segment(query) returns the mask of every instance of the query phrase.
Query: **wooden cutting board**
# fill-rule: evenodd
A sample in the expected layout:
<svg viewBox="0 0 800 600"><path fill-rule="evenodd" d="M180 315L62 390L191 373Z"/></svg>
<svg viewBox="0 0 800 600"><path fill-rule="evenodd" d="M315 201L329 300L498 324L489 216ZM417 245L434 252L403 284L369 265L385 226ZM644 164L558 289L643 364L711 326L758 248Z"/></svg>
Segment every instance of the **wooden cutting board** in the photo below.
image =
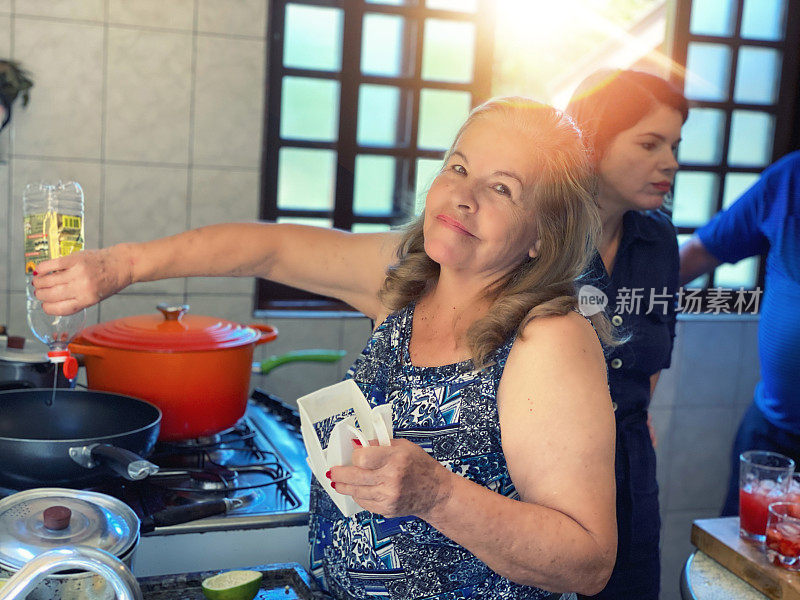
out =
<svg viewBox="0 0 800 600"><path fill-rule="evenodd" d="M786 571L769 563L761 547L746 542L739 537L739 517L718 518L695 520L692 527L691 541L695 546L755 588L773 600L800 600L800 574Z"/></svg>

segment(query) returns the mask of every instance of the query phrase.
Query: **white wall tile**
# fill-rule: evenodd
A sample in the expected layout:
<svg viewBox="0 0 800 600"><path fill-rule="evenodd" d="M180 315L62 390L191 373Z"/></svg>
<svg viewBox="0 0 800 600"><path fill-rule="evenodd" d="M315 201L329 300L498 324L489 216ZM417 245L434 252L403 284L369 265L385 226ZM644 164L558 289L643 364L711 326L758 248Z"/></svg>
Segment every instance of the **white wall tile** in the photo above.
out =
<svg viewBox="0 0 800 600"><path fill-rule="evenodd" d="M695 408L678 407L674 409L672 434L670 442L670 459L668 483L669 489L667 510L721 509L727 487L729 471L729 456L736 426L735 409L704 407Z"/></svg>
<svg viewBox="0 0 800 600"><path fill-rule="evenodd" d="M263 41L218 38L199 35L195 97L194 146L193 162L197 165L210 166L231 166L256 168L260 166L261 140L263 113L264 63L265 46Z"/></svg>
<svg viewBox="0 0 800 600"><path fill-rule="evenodd" d="M189 151L192 37L188 34L125 29L109 27L108 57L106 158L114 160L160 162L187 164Z"/></svg>
<svg viewBox="0 0 800 600"><path fill-rule="evenodd" d="M3 1L0 0L0 54L4 57L11 57L11 20L10 15L3 14Z"/></svg>
<svg viewBox="0 0 800 600"><path fill-rule="evenodd" d="M739 367L741 331L742 323L738 321L728 320L719 321L699 320L684 321L682 336L679 368L680 388L676 401L677 406L732 406L735 402L737 391L737 378Z"/></svg>
<svg viewBox="0 0 800 600"><path fill-rule="evenodd" d="M371 320L365 317L359 318L348 318L342 319L342 331L341 344L340 348L346 350L348 354L339 362L340 372L340 378L343 378L347 371L365 347L372 333L371 324Z"/></svg>
<svg viewBox="0 0 800 600"><path fill-rule="evenodd" d="M15 31L13 55L32 73L34 82L28 107L15 113L15 152L19 154L50 157L101 158L101 108L103 64L103 26L78 23L44 21L18 17L15 20Z"/></svg>
<svg viewBox="0 0 800 600"><path fill-rule="evenodd" d="M151 240L180 232L186 228L186 202L187 168L124 166L108 165L106 169L106 187L105 191L103 245L107 246L124 241L134 242ZM174 279L136 284L127 290L130 292L141 293L167 293L175 295L183 293L184 279Z"/></svg>
<svg viewBox="0 0 800 600"><path fill-rule="evenodd" d="M137 26L175 29L191 31L194 26L194 0L170 0L166 3L162 0L109 0L108 23Z"/></svg>
<svg viewBox="0 0 800 600"><path fill-rule="evenodd" d="M718 511L699 510L697 511L683 511L669 512L662 517L663 524L661 538L661 568L662 572L660 600L682 600L679 588L680 573L686 561L695 548L690 542L692 522L697 519L718 517Z"/></svg>
<svg viewBox="0 0 800 600"><path fill-rule="evenodd" d="M308 349L338 349L341 335L341 324L339 319L271 319L266 322L276 327L279 332L277 340L259 347L257 354L258 359L295 350ZM310 392L340 380L338 363L293 363L282 366L265 376L254 375L252 383L277 395L290 404L294 404L297 398Z"/></svg>
<svg viewBox="0 0 800 600"><path fill-rule="evenodd" d="M13 162L13 187L10 225L10 253L11 258L10 277L10 289L24 292L25 283L23 266L23 243L21 226L23 217L22 197L26 184L43 181L54 184L57 180L79 182L84 192L84 205L86 248L98 248L100 244L101 200L101 166L97 163L91 162L27 159L16 157Z"/></svg>
<svg viewBox="0 0 800 600"><path fill-rule="evenodd" d="M195 168L192 173L192 186L190 212L190 224L192 228L224 222L257 220L259 210L259 171L237 171ZM253 278L218 277L214 278L192 278L188 280L188 293L215 293L228 294L233 293L254 294L255 282Z"/></svg>
<svg viewBox="0 0 800 600"><path fill-rule="evenodd" d="M10 264L9 248L8 246L11 235L12 222L9 218L9 203L8 184L9 164L0 164L0 294L8 289L10 285L8 279ZM0 319L4 318L3 312L0 308Z"/></svg>
<svg viewBox="0 0 800 600"><path fill-rule="evenodd" d="M266 37L267 0L239 0L235 3L228 0L199 0L198 11L198 31L208 33L233 34L260 37Z"/></svg>
<svg viewBox="0 0 800 600"><path fill-rule="evenodd" d="M165 302L171 304L183 304L183 295L155 294L118 294L102 301L99 305L99 317L101 322L106 322L120 318L137 315L160 314L156 308L159 303Z"/></svg>
<svg viewBox="0 0 800 600"><path fill-rule="evenodd" d="M232 321L244 325L248 325L257 322L252 315L253 309L253 297L249 295L239 295L215 296L195 294L187 296L187 302L190 306L190 314L204 315Z"/></svg>
<svg viewBox="0 0 800 600"><path fill-rule="evenodd" d="M15 0L14 8L17 15L27 15L60 19L71 19L82 20L103 21L105 15L104 6L104 0Z"/></svg>
<svg viewBox="0 0 800 600"><path fill-rule="evenodd" d="M9 13L11 10L11 0L0 0L0 13Z"/></svg>

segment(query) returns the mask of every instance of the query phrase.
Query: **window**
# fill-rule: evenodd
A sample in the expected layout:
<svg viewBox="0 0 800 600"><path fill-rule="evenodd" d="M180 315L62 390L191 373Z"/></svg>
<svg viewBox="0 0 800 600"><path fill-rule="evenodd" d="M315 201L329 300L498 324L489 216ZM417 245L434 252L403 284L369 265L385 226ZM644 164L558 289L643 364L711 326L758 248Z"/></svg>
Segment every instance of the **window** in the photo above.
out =
<svg viewBox="0 0 800 600"><path fill-rule="evenodd" d="M272 221L304 223L356 231L381 231L405 222L422 208L420 197L440 166L441 158L470 109L490 96L493 21L488 0L270 0L267 104L262 165L261 218ZM340 303L260 279L257 290L257 310L339 310L347 308Z"/></svg>
<svg viewBox="0 0 800 600"><path fill-rule="evenodd" d="M786 34L797 30L800 23L800 3L790 0L677 0L674 58L677 63L687 65L683 91L692 104L678 156L681 168L676 178L673 217L681 243L716 213L732 204L759 176L770 163L797 147L798 51L796 36ZM763 284L764 260L753 256L734 265L722 265L711 274L690 283L688 287L754 288Z"/></svg>

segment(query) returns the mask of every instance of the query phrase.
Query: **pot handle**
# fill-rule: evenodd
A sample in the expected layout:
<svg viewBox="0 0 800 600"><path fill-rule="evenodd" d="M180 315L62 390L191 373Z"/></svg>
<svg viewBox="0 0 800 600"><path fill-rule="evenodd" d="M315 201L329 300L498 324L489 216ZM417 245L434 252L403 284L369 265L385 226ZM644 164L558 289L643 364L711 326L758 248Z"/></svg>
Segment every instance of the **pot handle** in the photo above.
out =
<svg viewBox="0 0 800 600"><path fill-rule="evenodd" d="M261 345L265 343L273 341L277 338L278 334L278 330L274 327L269 325L257 324L250 324L249 327L258 331L261 332L261 337L254 343L257 345Z"/></svg>
<svg viewBox="0 0 800 600"><path fill-rule="evenodd" d="M84 339L78 338L69 343L68 347L70 352L77 354L87 355L102 358L106 356L106 348L88 343L84 343Z"/></svg>
<svg viewBox="0 0 800 600"><path fill-rule="evenodd" d="M132 481L143 479L158 472L159 467L128 450L107 444L90 444L92 445L73 447L69 448L69 455L76 462L86 468L93 468L102 463L126 479Z"/></svg>

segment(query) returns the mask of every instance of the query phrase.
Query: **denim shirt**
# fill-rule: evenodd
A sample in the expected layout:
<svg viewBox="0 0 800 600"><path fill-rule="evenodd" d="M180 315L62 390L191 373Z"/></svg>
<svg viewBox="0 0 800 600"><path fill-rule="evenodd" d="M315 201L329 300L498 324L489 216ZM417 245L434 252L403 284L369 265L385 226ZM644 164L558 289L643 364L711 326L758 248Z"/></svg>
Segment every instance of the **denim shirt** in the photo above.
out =
<svg viewBox="0 0 800 600"><path fill-rule="evenodd" d="M618 419L632 413L646 411L650 400L650 376L669 367L675 333L676 313L675 299L678 287L679 257L675 230L669 218L661 211L628 211L623 216L623 232L611 275L608 275L599 253L595 254L587 274L581 280L581 284L588 283L602 290L608 298L606 312L619 333L630 337L627 342L614 348L605 348L611 396L616 405Z"/></svg>

